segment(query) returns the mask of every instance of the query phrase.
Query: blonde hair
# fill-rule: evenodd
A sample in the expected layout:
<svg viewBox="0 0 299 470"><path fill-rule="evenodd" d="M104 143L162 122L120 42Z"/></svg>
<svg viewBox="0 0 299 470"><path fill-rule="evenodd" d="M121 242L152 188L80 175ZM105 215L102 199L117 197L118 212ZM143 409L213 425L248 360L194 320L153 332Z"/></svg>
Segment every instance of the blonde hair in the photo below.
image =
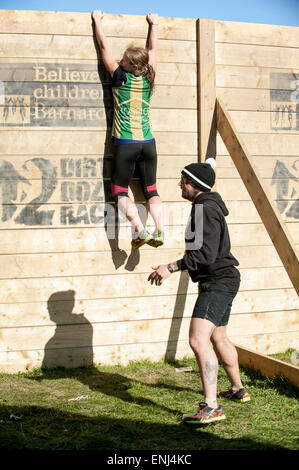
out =
<svg viewBox="0 0 299 470"><path fill-rule="evenodd" d="M131 64L132 70L134 74L144 76L147 80L150 88L153 92L154 87L155 73L153 67L149 63L149 55L147 49L140 47L130 46L124 51L127 57Z"/></svg>

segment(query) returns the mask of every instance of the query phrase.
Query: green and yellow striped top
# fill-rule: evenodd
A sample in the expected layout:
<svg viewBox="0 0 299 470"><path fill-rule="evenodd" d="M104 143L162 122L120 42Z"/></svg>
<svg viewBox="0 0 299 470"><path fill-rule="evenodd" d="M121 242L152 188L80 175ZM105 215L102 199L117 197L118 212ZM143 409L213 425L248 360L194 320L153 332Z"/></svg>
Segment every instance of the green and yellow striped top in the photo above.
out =
<svg viewBox="0 0 299 470"><path fill-rule="evenodd" d="M152 92L145 77L141 76L137 76L118 67L113 78L112 88L114 103L114 116L112 130L112 136L121 139L125 139L143 141L153 139L150 123L150 101Z"/></svg>

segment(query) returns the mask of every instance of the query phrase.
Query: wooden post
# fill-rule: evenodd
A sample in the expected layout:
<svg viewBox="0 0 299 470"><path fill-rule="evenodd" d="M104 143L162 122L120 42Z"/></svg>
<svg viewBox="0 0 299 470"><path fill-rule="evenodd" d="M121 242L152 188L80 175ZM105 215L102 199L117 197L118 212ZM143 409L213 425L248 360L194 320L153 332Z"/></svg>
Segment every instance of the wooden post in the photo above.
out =
<svg viewBox="0 0 299 470"><path fill-rule="evenodd" d="M217 128L228 151L231 156L238 171L251 197L269 235L296 291L299 295L299 262L295 244L292 239L264 183L260 177L242 138L239 134L234 125L230 116L220 98L217 98L216 102L217 114Z"/></svg>
<svg viewBox="0 0 299 470"><path fill-rule="evenodd" d="M216 120L215 111L216 89L215 54L215 21L210 19L198 19L197 28L197 37L198 47L197 51L198 57L198 160L202 163L208 156L216 158Z"/></svg>

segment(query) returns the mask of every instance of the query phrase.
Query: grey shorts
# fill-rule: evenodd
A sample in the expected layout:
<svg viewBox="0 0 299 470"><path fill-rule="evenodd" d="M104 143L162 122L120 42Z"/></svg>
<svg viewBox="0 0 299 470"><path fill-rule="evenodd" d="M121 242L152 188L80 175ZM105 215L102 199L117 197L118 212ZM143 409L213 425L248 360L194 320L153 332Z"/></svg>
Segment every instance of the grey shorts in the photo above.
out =
<svg viewBox="0 0 299 470"><path fill-rule="evenodd" d="M194 307L192 317L207 319L212 322L216 326L226 326L229 320L232 304L232 302L238 291L240 283L236 282L229 285L219 284L203 284L200 288L200 293Z"/></svg>

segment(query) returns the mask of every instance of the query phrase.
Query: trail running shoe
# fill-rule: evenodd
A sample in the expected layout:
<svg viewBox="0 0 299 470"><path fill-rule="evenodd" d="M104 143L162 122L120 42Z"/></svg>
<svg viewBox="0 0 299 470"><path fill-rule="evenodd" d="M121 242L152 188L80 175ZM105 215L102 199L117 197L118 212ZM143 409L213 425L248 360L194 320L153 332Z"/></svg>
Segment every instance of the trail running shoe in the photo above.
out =
<svg viewBox="0 0 299 470"><path fill-rule="evenodd" d="M152 235L152 240L151 240L147 243L151 246L156 248L163 245L164 243L164 232L160 231L155 231Z"/></svg>
<svg viewBox="0 0 299 470"><path fill-rule="evenodd" d="M189 415L183 415L182 423L186 424L197 425L205 425L224 420L226 417L220 404L216 409L208 407L208 405L204 402L199 402L199 409L197 413Z"/></svg>
<svg viewBox="0 0 299 470"><path fill-rule="evenodd" d="M135 238L131 241L131 245L133 249L137 249L139 248L153 239L152 235L145 229L144 230L136 234L136 238Z"/></svg>
<svg viewBox="0 0 299 470"><path fill-rule="evenodd" d="M251 401L251 399L246 387L243 387L236 391L234 391L231 389L224 391L220 392L219 396L230 399L239 403L247 403Z"/></svg>

